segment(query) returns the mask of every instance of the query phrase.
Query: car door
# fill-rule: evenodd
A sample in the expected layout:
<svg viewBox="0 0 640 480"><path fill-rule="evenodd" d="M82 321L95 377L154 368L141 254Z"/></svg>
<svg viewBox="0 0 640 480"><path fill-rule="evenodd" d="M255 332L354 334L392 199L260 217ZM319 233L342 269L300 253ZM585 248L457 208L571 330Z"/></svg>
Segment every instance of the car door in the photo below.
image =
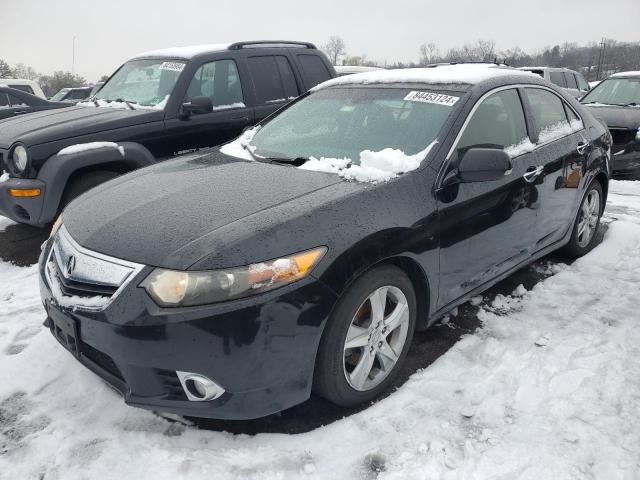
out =
<svg viewBox="0 0 640 480"><path fill-rule="evenodd" d="M196 97L207 97L211 99L213 111L204 113L196 113L186 116L179 114L176 118L166 119L165 124L165 135L171 138L174 152L218 145L239 136L243 129L253 124L254 116L252 108L246 105L244 88L237 65L234 59L220 59L202 64L196 69L188 85L183 101L184 104Z"/></svg>
<svg viewBox="0 0 640 480"><path fill-rule="evenodd" d="M262 120L299 95L301 91L292 68L288 57L284 55L249 55L246 60L254 87L255 97L255 105L254 110L256 123Z"/></svg>
<svg viewBox="0 0 640 480"><path fill-rule="evenodd" d="M519 92L516 88L503 88L487 95L475 105L451 150L442 172L437 194L440 224L440 280L438 307L442 308L462 296L476 289L529 258L534 244L533 229L536 223L538 197L537 186L527 180L536 172L535 158L530 151L529 131ZM456 174L456 166L465 153L472 147L504 149L511 157L512 169L498 180L471 183L453 183L447 187L447 179Z"/></svg>
<svg viewBox="0 0 640 480"><path fill-rule="evenodd" d="M540 249L559 241L571 226L576 209L586 158L591 147L581 118L559 95L543 87L524 87L526 103L535 131L536 147L535 152L536 160L542 171L537 181L540 188L540 210L536 227L536 249Z"/></svg>

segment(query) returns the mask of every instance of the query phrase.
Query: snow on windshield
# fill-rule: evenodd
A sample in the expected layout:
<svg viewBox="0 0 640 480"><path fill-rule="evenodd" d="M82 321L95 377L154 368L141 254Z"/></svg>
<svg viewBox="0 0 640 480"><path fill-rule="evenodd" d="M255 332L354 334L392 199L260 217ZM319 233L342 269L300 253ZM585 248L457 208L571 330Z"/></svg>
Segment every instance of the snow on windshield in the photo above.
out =
<svg viewBox="0 0 640 480"><path fill-rule="evenodd" d="M313 91L337 85L352 84L399 83L451 84L475 84L488 79L504 76L523 76L529 78L534 74L530 72L496 65L476 64L462 64L460 65L445 65L429 68L418 68L383 70L353 74L331 79L316 86L311 89Z"/></svg>
<svg viewBox="0 0 640 480"><path fill-rule="evenodd" d="M335 173L345 178L363 182L370 182L375 183L389 180L403 173L416 170L432 148L438 142L434 140L429 146L414 155L407 155L400 150L388 148L378 151L363 150L360 154L360 164L353 164L351 159L346 158L340 159L323 157L319 159L312 157L299 168L305 170L309 170L330 173Z"/></svg>

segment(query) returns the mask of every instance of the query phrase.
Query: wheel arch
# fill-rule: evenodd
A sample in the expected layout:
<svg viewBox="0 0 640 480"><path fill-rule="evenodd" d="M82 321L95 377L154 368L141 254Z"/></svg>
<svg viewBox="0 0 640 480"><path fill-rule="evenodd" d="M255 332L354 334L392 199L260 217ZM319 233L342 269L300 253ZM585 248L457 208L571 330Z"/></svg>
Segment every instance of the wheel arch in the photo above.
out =
<svg viewBox="0 0 640 480"><path fill-rule="evenodd" d="M603 201L601 207L601 215L604 211L608 195L609 180L606 174L602 171L601 171L595 175L594 180L600 183L603 194Z"/></svg>

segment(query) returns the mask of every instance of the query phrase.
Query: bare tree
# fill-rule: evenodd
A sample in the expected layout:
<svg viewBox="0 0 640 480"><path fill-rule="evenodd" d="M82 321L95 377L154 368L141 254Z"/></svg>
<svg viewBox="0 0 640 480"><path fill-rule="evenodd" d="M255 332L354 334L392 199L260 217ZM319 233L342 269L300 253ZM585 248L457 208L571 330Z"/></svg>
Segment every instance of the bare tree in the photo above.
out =
<svg viewBox="0 0 640 480"><path fill-rule="evenodd" d="M432 63L436 63L439 58L439 51L437 45L434 43L429 43L427 44L423 44L419 46L420 58L419 63L422 67Z"/></svg>
<svg viewBox="0 0 640 480"><path fill-rule="evenodd" d="M337 65L340 57L346 54L346 46L344 41L341 37L337 36L331 36L326 44L322 48L329 58L333 65Z"/></svg>
<svg viewBox="0 0 640 480"><path fill-rule="evenodd" d="M13 72L16 78L32 80L35 80L42 75L37 72L34 68L23 63L17 63L13 68Z"/></svg>
<svg viewBox="0 0 640 480"><path fill-rule="evenodd" d="M496 57L495 47L495 43L493 40L489 40L479 39L476 43L475 52L475 56L474 60L478 61L489 62L494 61Z"/></svg>

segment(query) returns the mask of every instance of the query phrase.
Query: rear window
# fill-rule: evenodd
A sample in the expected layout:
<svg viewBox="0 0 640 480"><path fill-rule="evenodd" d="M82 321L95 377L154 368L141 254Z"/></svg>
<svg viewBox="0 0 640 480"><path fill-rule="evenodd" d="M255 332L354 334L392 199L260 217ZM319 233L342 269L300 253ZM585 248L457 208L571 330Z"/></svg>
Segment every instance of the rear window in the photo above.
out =
<svg viewBox="0 0 640 480"><path fill-rule="evenodd" d="M315 55L301 54L297 56L305 77L307 85L310 88L331 78L330 72L329 71L321 58Z"/></svg>
<svg viewBox="0 0 640 480"><path fill-rule="evenodd" d="M9 94L8 96L12 107L16 107L27 106L27 104L23 101L17 97L13 95Z"/></svg>
<svg viewBox="0 0 640 480"><path fill-rule="evenodd" d="M34 92L32 88L30 86L26 85L7 85L11 88L25 92L25 93L34 94Z"/></svg>
<svg viewBox="0 0 640 480"><path fill-rule="evenodd" d="M551 71L550 74L550 80L553 84L566 88L567 86L565 78L563 72Z"/></svg>
<svg viewBox="0 0 640 480"><path fill-rule="evenodd" d="M249 67L255 88L256 96L256 100L258 104L266 104L284 102L291 98L295 98L298 94L297 86L295 80L292 70L287 58L283 56L257 56L248 58Z"/></svg>

